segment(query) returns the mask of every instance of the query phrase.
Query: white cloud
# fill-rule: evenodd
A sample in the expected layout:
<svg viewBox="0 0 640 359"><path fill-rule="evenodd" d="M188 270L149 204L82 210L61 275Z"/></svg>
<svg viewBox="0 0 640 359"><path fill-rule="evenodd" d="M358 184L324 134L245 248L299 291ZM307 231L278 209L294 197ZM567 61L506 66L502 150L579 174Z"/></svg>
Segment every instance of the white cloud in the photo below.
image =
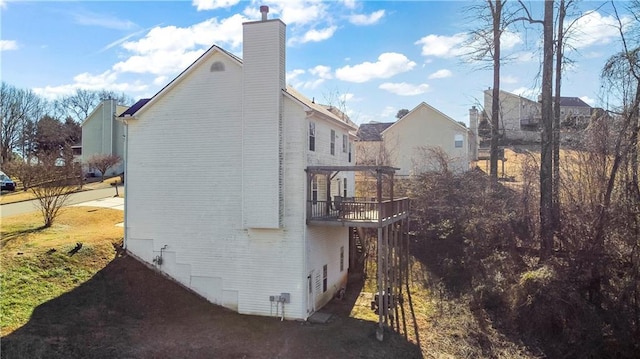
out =
<svg viewBox="0 0 640 359"><path fill-rule="evenodd" d="M335 32L337 28L336 26L331 26L320 30L312 29L306 32L303 36L299 37L294 37L290 39L288 43L291 45L296 43L319 42L331 38Z"/></svg>
<svg viewBox="0 0 640 359"><path fill-rule="evenodd" d="M320 1L314 0L293 1L291 0L273 0L268 2L269 8L269 18L279 18L286 24L291 27L313 23L314 24L321 20L329 24L333 18L327 11L328 4ZM250 18L256 20L260 18L259 7L252 4L244 10L244 14Z"/></svg>
<svg viewBox="0 0 640 359"><path fill-rule="evenodd" d="M214 18L184 28L175 26L155 27L148 32L145 37L139 40L124 42L122 47L132 53L131 57L115 64L112 69L120 72L151 73L158 75L173 74L187 67L200 55L213 44L226 44L236 48L242 43L242 22L247 21L242 15L236 14L220 21Z"/></svg>
<svg viewBox="0 0 640 359"><path fill-rule="evenodd" d="M536 90L529 87L520 87L513 90L507 92L509 92L530 99L537 99L538 94Z"/></svg>
<svg viewBox="0 0 640 359"><path fill-rule="evenodd" d="M167 81L167 76L162 75L157 77L153 80L153 84L159 86L165 84Z"/></svg>
<svg viewBox="0 0 640 359"><path fill-rule="evenodd" d="M330 67L322 65L319 65L309 70L310 73L322 79L331 79L333 78Z"/></svg>
<svg viewBox="0 0 640 359"><path fill-rule="evenodd" d="M431 34L426 36L415 42L416 45L422 45L422 56L431 56L445 58L449 58L471 54L477 48L481 48L485 45L481 39L472 40L467 33L459 33L451 36L437 35ZM501 34L501 49L504 51L512 49L518 45L523 43L521 36L517 33L506 30Z"/></svg>
<svg viewBox="0 0 640 359"><path fill-rule="evenodd" d="M466 34L460 33L452 36L428 35L415 42L416 45L422 45L422 56L431 56L448 58L461 55L465 53L460 47L463 45L467 38Z"/></svg>
<svg viewBox="0 0 640 359"><path fill-rule="evenodd" d="M357 4L355 0L342 0L342 2L346 8L351 9L355 9Z"/></svg>
<svg viewBox="0 0 640 359"><path fill-rule="evenodd" d="M14 40L0 40L0 51L16 50L18 49L18 45L16 41Z"/></svg>
<svg viewBox="0 0 640 359"><path fill-rule="evenodd" d="M384 83L379 86L379 88L398 95L405 96L412 96L419 95L424 93L428 90L429 86L428 84L423 84L415 85L407 83L401 82L403 83Z"/></svg>
<svg viewBox="0 0 640 359"><path fill-rule="evenodd" d="M325 82L325 79L320 78L315 80L302 82L296 85L295 87L299 88L308 89L316 89L322 84Z"/></svg>
<svg viewBox="0 0 640 359"><path fill-rule="evenodd" d="M585 102L591 106L593 106L595 104L596 100L587 96L581 96L580 99Z"/></svg>
<svg viewBox="0 0 640 359"><path fill-rule="evenodd" d="M502 75L500 78L500 82L503 84L515 84L519 81L517 77L510 75Z"/></svg>
<svg viewBox="0 0 640 359"><path fill-rule="evenodd" d="M98 90L104 89L127 93L145 91L149 86L141 81L136 81L132 83L118 82L118 74L111 70L108 70L100 74L94 75L85 72L77 75L73 78L74 82L71 84L56 86L48 86L41 88L34 88L34 92L39 95L49 99L53 99L65 95L73 94L77 89Z"/></svg>
<svg viewBox="0 0 640 359"><path fill-rule="evenodd" d="M350 82L361 83L366 82L372 79L380 78L384 79L389 78L397 74L409 71L415 67L416 63L408 59L405 55L398 53L383 53L378 57L378 61L374 63L366 62L352 66L348 65L336 70L336 77L341 80Z"/></svg>
<svg viewBox="0 0 640 359"><path fill-rule="evenodd" d="M505 30L502 34L500 38L501 50L509 50L517 46L518 45L523 43L521 36L517 33L512 32L508 30Z"/></svg>
<svg viewBox="0 0 640 359"><path fill-rule="evenodd" d="M0 9L6 9L7 5L7 1L5 0L0 0Z"/></svg>
<svg viewBox="0 0 640 359"><path fill-rule="evenodd" d="M355 25L372 25L380 21L385 14L385 10L379 10L369 14L354 14L349 16L349 22Z"/></svg>
<svg viewBox="0 0 640 359"><path fill-rule="evenodd" d="M575 23L567 36L567 43L571 46L577 49L584 48L594 45L608 44L613 40L619 37L618 22L614 16L603 16L599 13L595 11L591 11L586 13L580 18ZM631 17L627 16L623 16L621 21L626 28L631 22ZM571 21L565 21L567 25Z"/></svg>
<svg viewBox="0 0 640 359"><path fill-rule="evenodd" d="M74 20L77 24L89 26L95 26L118 30L128 30L138 27L133 21L123 19L119 17L105 14L101 14L88 11L81 11L70 14Z"/></svg>
<svg viewBox="0 0 640 359"><path fill-rule="evenodd" d="M295 69L287 73L286 74L286 79L287 83L288 83L295 80L297 77L305 73L305 70L301 69Z"/></svg>
<svg viewBox="0 0 640 359"><path fill-rule="evenodd" d="M447 78L452 76L452 72L450 70L446 69L442 69L433 73L428 76L429 79L434 79Z"/></svg>
<svg viewBox="0 0 640 359"><path fill-rule="evenodd" d="M193 6L196 6L198 11L207 10L211 10L221 8L227 8L235 5L241 1L239 0L193 0L192 3Z"/></svg>
<svg viewBox="0 0 640 359"><path fill-rule="evenodd" d="M397 112L396 108L391 106L386 106L380 114L380 116L384 118L389 117L393 115L394 117Z"/></svg>

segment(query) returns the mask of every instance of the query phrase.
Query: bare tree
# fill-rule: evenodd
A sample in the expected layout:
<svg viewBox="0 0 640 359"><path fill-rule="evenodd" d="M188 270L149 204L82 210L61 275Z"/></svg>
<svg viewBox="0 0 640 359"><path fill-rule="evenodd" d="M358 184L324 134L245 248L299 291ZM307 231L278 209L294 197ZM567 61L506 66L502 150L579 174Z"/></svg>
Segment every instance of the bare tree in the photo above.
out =
<svg viewBox="0 0 640 359"><path fill-rule="evenodd" d="M58 101L57 105L61 110L63 117L71 116L75 121L80 122L87 118L93 109L103 100L114 99L118 104L127 105L132 105L134 102L133 98L123 93L118 94L112 91L105 90L93 91L95 90L77 89L73 95L64 96Z"/></svg>
<svg viewBox="0 0 640 359"><path fill-rule="evenodd" d="M98 170L101 174L101 181L104 181L104 177L108 170L118 165L121 161L121 157L117 155L109 154L97 154L90 157L85 163L88 168Z"/></svg>
<svg viewBox="0 0 640 359"><path fill-rule="evenodd" d="M22 135L23 126L28 121L36 121L41 115L44 109L44 101L30 90L19 89L4 82L3 81L0 90L0 115L2 122L0 133L1 137L0 142L0 157L2 162L11 160L15 150L22 150L20 142Z"/></svg>
<svg viewBox="0 0 640 359"><path fill-rule="evenodd" d="M57 154L49 154L40 156L49 158L42 158L40 164L29 166L34 172L34 176L38 184L31 187L30 189L37 199L37 205L43 217L44 222L43 227L47 228L51 226L59 214L61 209L67 202L69 197L77 188L76 184L77 171L77 167L70 163L66 163L62 166L56 165Z"/></svg>
<svg viewBox="0 0 640 359"><path fill-rule="evenodd" d="M541 259L545 259L551 256L553 248L553 179L552 175L553 159L552 153L553 143L552 139L553 123L553 99L552 88L553 82L554 24L553 20L554 16L554 0L545 0L544 7L543 34L543 69L541 99L542 103L541 107L542 119L541 148L540 185L540 217Z"/></svg>
<svg viewBox="0 0 640 359"><path fill-rule="evenodd" d="M507 0L486 0L481 4L473 5L468 9L474 18L479 18L481 26L477 29L470 32L471 36L468 43L472 50L468 55L472 59L478 61L490 61L493 72L492 100L490 122L490 175L493 180L497 180L499 151L500 127L500 83L501 63L509 59L502 53L501 44L501 38L509 26L525 18L518 16L520 8L507 6Z"/></svg>

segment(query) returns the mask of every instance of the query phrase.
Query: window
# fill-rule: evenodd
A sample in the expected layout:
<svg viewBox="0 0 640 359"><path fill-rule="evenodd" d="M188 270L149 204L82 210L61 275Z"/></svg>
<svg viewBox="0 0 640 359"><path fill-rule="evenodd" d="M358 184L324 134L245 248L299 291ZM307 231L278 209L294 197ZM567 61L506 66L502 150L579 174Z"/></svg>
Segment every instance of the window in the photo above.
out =
<svg viewBox="0 0 640 359"><path fill-rule="evenodd" d="M349 141L348 157L348 162L351 163L352 161L352 143L350 142Z"/></svg>
<svg viewBox="0 0 640 359"><path fill-rule="evenodd" d="M327 276L328 268L326 264L323 267L323 293L327 291Z"/></svg>
<svg viewBox="0 0 640 359"><path fill-rule="evenodd" d="M343 197L347 198L347 178L344 178L343 181Z"/></svg>
<svg viewBox="0 0 640 359"><path fill-rule="evenodd" d="M463 136L459 134L456 134L454 140L455 144L455 148L462 148L463 146Z"/></svg>
<svg viewBox="0 0 640 359"><path fill-rule="evenodd" d="M331 139L330 151L331 155L335 155L335 130L331 130L330 134L331 138L330 141Z"/></svg>
<svg viewBox="0 0 640 359"><path fill-rule="evenodd" d="M309 150L311 151L315 151L315 124L314 122L310 122L309 125Z"/></svg>
<svg viewBox="0 0 640 359"><path fill-rule="evenodd" d="M314 205L317 204L318 194L318 183L317 179L314 174L312 181L312 202Z"/></svg>
<svg viewBox="0 0 640 359"><path fill-rule="evenodd" d="M343 153L347 153L348 149L348 137L345 133L343 136L343 142L342 146L343 150Z"/></svg>
<svg viewBox="0 0 640 359"><path fill-rule="evenodd" d="M344 246L341 246L340 249L340 271L341 273L344 269Z"/></svg>

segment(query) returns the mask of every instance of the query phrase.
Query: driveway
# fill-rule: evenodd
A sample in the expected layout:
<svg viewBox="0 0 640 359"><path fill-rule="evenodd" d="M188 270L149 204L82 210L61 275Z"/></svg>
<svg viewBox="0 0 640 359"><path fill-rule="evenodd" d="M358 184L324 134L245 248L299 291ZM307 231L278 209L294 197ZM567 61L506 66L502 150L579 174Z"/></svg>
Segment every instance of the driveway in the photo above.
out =
<svg viewBox="0 0 640 359"><path fill-rule="evenodd" d="M67 201L67 205L73 205L97 200L107 198L112 198L116 191L112 188L104 188L93 190L80 192L72 194ZM0 206L0 217L4 218L12 216L37 211L38 209L37 200L31 200L17 203L4 204ZM125 201L121 199L123 203Z"/></svg>

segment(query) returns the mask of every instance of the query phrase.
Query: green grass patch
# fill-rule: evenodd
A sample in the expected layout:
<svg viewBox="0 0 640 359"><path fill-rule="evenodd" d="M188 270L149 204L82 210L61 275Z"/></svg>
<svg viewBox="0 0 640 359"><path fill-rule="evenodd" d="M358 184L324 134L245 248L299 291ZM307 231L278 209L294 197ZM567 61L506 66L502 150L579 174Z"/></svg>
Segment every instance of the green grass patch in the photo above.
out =
<svg viewBox="0 0 640 359"><path fill-rule="evenodd" d="M114 225L122 221L123 212L111 209L100 209L94 212L89 212L83 207L66 208L52 228L42 229L38 215L29 214L3 219L1 232L2 236L0 255L0 287L2 294L0 298L0 329L3 336L7 335L27 322L36 307L77 287L88 280L109 263L116 256L113 244L122 241L123 229ZM82 242L84 246L76 253L70 256L69 251L75 247L77 242Z"/></svg>

